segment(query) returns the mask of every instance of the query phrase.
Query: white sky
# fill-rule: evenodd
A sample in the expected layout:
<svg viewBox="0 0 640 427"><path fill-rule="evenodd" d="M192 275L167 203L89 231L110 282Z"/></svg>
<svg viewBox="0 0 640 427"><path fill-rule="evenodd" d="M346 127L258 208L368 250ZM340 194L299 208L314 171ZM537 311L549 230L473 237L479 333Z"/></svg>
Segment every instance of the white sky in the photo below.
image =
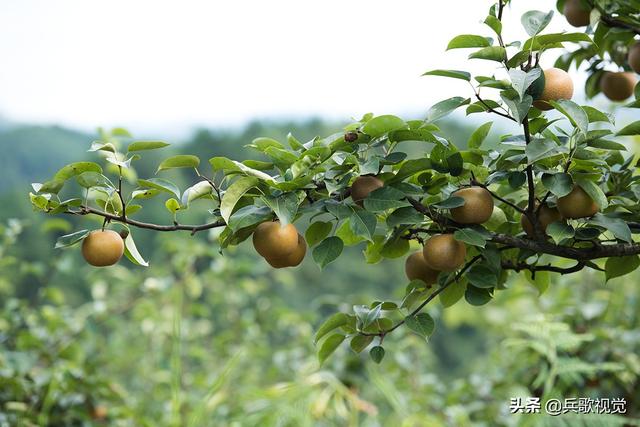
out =
<svg viewBox="0 0 640 427"><path fill-rule="evenodd" d="M171 132L179 134L196 125L225 126L239 125L253 118L271 118L320 116L345 120L369 111L419 117L435 102L456 95L470 95L467 83L436 77L419 77L422 72L436 68L465 68L471 63L476 70L490 73L496 64L478 60L467 61L468 50L444 52L448 40L460 33L491 35L491 31L481 23L493 0L449 0L443 3L430 0L329 0L314 2L295 0L252 1L69 0L0 0L0 116L24 122L53 122L85 129L123 124L139 132ZM516 1L512 10L506 10L506 17L516 17L506 27L507 39L525 36L519 22L525 6L547 11L554 7L555 0ZM570 29L562 16L556 14L551 30Z"/></svg>

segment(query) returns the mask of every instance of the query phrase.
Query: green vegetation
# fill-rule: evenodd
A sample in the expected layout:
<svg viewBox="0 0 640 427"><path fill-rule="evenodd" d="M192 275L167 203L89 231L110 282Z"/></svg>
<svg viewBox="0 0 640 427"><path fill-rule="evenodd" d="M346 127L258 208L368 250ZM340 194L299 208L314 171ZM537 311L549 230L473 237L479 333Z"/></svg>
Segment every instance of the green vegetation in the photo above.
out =
<svg viewBox="0 0 640 427"><path fill-rule="evenodd" d="M557 2L573 26L590 25L586 32L545 33L554 12L529 11L520 18L529 40L503 40L508 1L497 0L484 20L489 36L463 34L452 39L447 49L472 49L468 58L495 62L497 75L475 76L472 70L435 69L424 74L467 81L473 97L455 96L432 105L423 121L371 113L331 134L324 123L311 120L296 135L257 123L236 134L200 131L191 143L175 147L160 140L134 139L125 129L100 130L86 154L64 149L71 163L49 172L50 179L33 182L28 201L41 214L30 222L6 221L0 277L3 316L0 325L0 425L272 425L301 426L366 425L639 425L638 295L634 282L640 261L637 161L630 142L640 134L640 121L618 124L613 114L573 102L573 82L564 69L588 60L587 95L622 100L611 88L640 97L638 86L629 92L629 77L617 84L603 69L616 63L627 70L640 29L637 6L623 2ZM508 414L511 397L565 398L569 397L626 398L628 413L550 416ZM499 119L471 129L447 126L444 118L458 109ZM551 69L540 69L540 57L570 46ZM42 246L43 234L56 239L57 255ZM44 149L31 162L51 162ZM97 270L81 262L78 245L89 265L110 267ZM123 253L132 263L117 263ZM639 108L637 99L623 108ZM500 125L506 134L491 134Z"/></svg>

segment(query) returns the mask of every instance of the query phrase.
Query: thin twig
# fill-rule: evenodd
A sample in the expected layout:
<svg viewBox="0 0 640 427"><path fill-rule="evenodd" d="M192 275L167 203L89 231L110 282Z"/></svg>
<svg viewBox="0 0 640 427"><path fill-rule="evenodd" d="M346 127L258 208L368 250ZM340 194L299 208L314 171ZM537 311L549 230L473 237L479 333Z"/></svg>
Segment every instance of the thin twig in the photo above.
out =
<svg viewBox="0 0 640 427"><path fill-rule="evenodd" d="M403 319L389 329L375 333L366 333L360 332L361 335L370 336L378 336L382 337L392 332L405 323L405 319L408 317L412 317L419 313L423 308L449 286L458 281L463 274L477 261L482 258L482 255L476 255L461 268L455 276L451 278L440 287L433 292L417 307Z"/></svg>
<svg viewBox="0 0 640 427"><path fill-rule="evenodd" d="M192 233L218 227L222 227L226 225L225 221L220 220L199 225L187 225L183 224L163 225L143 222L128 218L123 218L120 216L103 211L87 206L83 206L77 211L70 210L65 213L76 215L82 215L80 216L91 214L103 217L107 220L123 223L139 228L148 229L165 232L182 230L192 232Z"/></svg>

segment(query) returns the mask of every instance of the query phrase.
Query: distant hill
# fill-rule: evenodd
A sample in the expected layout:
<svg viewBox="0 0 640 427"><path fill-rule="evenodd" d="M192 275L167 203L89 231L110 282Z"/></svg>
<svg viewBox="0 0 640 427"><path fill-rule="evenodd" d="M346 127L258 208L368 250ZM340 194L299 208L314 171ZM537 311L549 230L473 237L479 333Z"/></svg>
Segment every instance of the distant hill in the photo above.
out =
<svg viewBox="0 0 640 427"><path fill-rule="evenodd" d="M86 158L88 145L92 138L90 135L56 126L12 126L0 130L0 170L2 170L2 178L0 182L0 193L6 193L15 190L26 192L31 182L39 182L49 177L68 162Z"/></svg>

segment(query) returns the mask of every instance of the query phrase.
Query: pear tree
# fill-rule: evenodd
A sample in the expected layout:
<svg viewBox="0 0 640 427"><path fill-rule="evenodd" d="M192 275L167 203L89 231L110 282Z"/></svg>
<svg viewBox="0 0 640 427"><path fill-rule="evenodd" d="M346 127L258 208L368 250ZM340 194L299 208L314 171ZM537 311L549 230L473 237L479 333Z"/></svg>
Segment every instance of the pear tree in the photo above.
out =
<svg viewBox="0 0 640 427"><path fill-rule="evenodd" d="M315 333L321 363L346 341L354 352L368 351L375 363L384 359L386 336L404 327L428 339L436 324L426 309L437 302L446 308L456 304L485 305L499 292L507 291L511 274L524 274L542 293L555 277L590 269L601 272L603 281L626 275L640 266L640 202L640 177L637 160L625 143L640 134L640 119L619 127L613 110L637 115L640 99L636 73L640 70L640 12L637 0L559 0L556 12L532 10L520 16L509 16L511 0L499 0L489 6L481 33L457 35L446 48L469 51L469 70L441 68L424 72L425 78L467 81L469 89L429 107L424 118L407 120L390 114L367 114L333 134L302 142L290 133L284 141L258 137L246 147L262 154L262 159L241 161L216 156L205 162L190 154L172 155L159 162L155 176L136 177L135 163L150 150L166 150L167 142L134 140L123 128L101 133L88 150L100 161L79 161L62 167L51 179L32 185L30 196L34 208L47 214L102 218L102 230L82 229L58 239L58 248L80 244L87 262L100 267L116 263L123 253L133 264L148 265L132 238L137 229L196 234L218 228L220 252L251 238L256 251L274 268L294 268L308 253L320 269L339 258L346 246L363 246L363 266L389 259L405 264L406 277L396 279L401 300L381 299L329 317ZM439 127L440 120L455 111L486 118L463 147L457 146ZM606 111L573 100L574 88L570 68L586 74L585 92L589 100L603 92L612 108ZM160 199L166 208L166 220L156 224L140 220L144 205ZM194 181L184 189L167 179L167 171L181 168L192 175ZM505 25L524 27L528 39L508 41L502 31ZM200 224L184 223L186 211L204 210L210 219ZM496 66L494 74L473 75L474 61L485 61ZM552 19L562 20L570 31L553 33L546 30ZM417 156L405 150L408 140L421 147ZM542 70L541 59L550 56L554 66ZM499 126L510 133L492 137Z"/></svg>

